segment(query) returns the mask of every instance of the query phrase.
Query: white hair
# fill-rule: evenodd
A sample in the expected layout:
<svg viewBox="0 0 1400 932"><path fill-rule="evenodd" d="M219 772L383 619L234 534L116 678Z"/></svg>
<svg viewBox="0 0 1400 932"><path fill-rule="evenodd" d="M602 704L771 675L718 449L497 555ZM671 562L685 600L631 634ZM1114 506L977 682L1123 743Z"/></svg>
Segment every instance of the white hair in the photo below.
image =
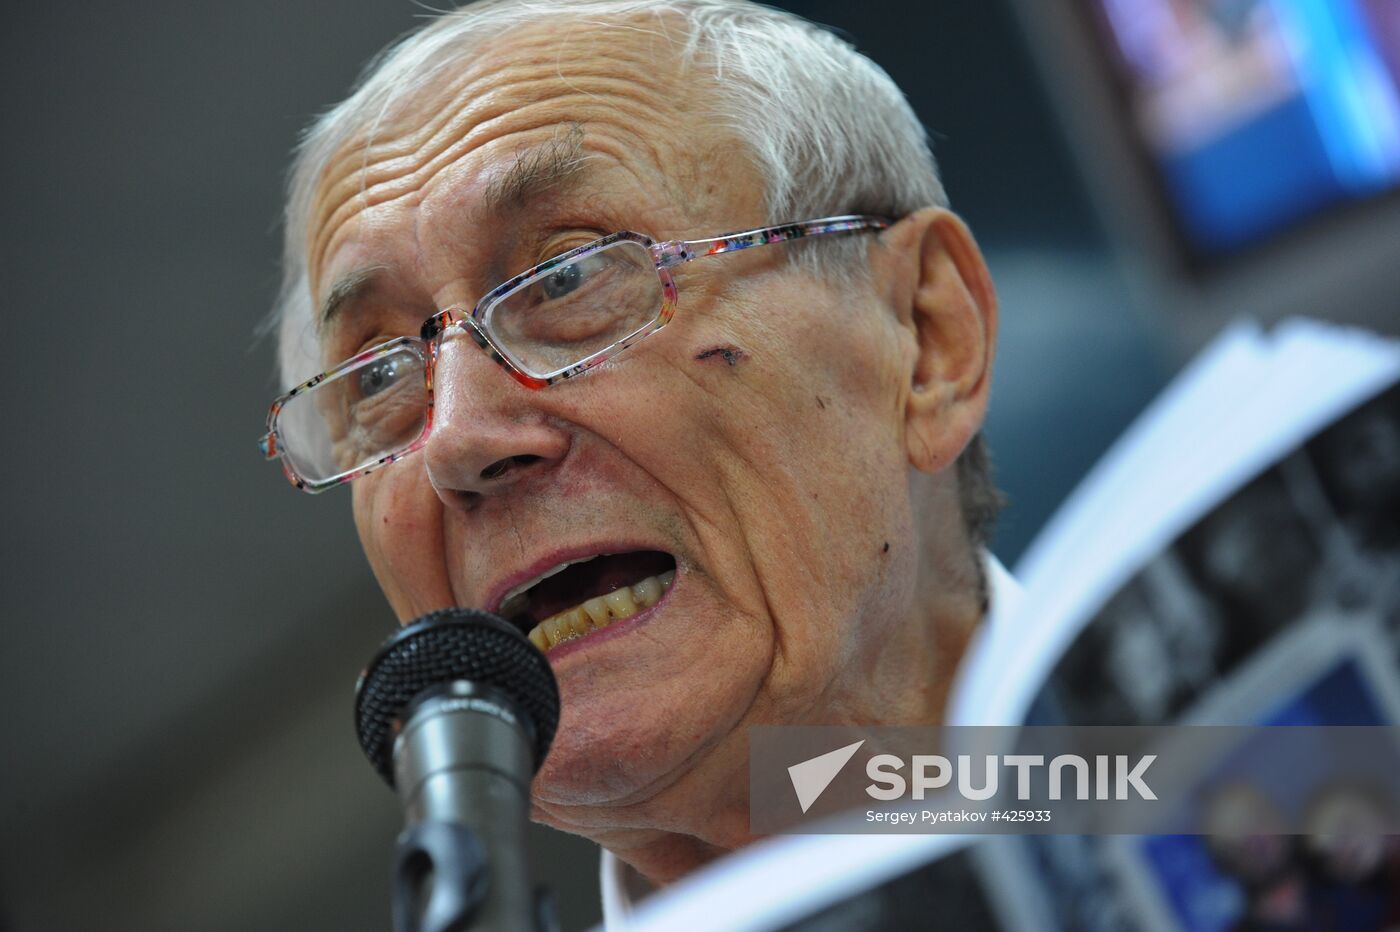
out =
<svg viewBox="0 0 1400 932"><path fill-rule="evenodd" d="M291 385L319 370L305 247L315 191L331 158L357 140L368 148L385 113L440 83L439 77L465 62L473 48L518 26L545 20L587 22L654 20L657 33L672 40L683 64L708 64L714 78L702 89L717 120L747 145L764 181L767 217L773 224L844 213L862 213L899 217L925 206L947 204L924 129L897 86L883 70L840 37L793 14L742 0L486 0L443 14L401 39L369 64L352 95L319 117L303 135L290 172L284 234L283 285L273 317L280 333L279 359L283 383ZM822 249L832 262L864 255L863 244L844 238ZM813 249L788 250L801 261L815 262Z"/></svg>
<svg viewBox="0 0 1400 932"><path fill-rule="evenodd" d="M369 149L381 120L396 107L446 82L440 79L469 59L472 49L516 27L543 21L614 24L631 30L650 19L657 35L671 41L682 64L708 66L711 80L699 83L712 117L747 146L764 183L766 218L773 224L848 213L901 217L922 207L947 205L925 129L890 76L843 38L793 14L745 0L484 0L443 14L401 39L370 62L352 94L311 124L298 146L289 178L284 234L283 283L272 322L278 329L281 377L288 386L320 370L305 247L315 192L330 160L355 141ZM979 434L958 462L964 517L973 541L985 542L998 506L985 447ZM858 238L839 238L816 249L796 242L787 254L814 270L861 268L867 245ZM722 230L695 231L708 236Z"/></svg>

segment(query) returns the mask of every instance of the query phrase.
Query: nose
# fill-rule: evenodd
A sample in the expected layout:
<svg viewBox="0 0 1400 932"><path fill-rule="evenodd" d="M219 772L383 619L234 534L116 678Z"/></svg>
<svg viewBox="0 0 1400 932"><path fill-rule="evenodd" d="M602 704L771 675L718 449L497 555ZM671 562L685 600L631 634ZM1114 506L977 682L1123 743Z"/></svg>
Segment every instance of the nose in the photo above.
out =
<svg viewBox="0 0 1400 932"><path fill-rule="evenodd" d="M449 506L469 510L480 505L488 496L506 494L525 480L551 469L563 460L571 445L568 431L538 405L539 392L523 387L468 340L459 335L444 342L434 372L434 411L431 432L423 450L429 479L440 499Z"/></svg>

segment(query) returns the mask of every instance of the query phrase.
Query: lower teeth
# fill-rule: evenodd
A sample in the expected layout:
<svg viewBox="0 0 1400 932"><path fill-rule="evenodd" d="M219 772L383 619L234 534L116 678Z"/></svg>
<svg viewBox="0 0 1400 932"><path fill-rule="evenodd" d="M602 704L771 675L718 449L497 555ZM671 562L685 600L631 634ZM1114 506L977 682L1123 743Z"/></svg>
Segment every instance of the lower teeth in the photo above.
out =
<svg viewBox="0 0 1400 932"><path fill-rule="evenodd" d="M604 628L615 620L629 617L657 603L674 580L674 569L658 575L649 577L635 584L589 600L580 605L541 621L529 631L528 636L532 643L543 652L561 643L582 636L592 630Z"/></svg>

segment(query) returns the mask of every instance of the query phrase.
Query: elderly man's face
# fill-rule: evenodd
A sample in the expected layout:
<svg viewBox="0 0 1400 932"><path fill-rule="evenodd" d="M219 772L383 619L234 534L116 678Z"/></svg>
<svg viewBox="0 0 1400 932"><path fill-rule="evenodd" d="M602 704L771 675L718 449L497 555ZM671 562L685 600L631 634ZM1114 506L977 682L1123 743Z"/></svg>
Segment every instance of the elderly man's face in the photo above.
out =
<svg viewBox="0 0 1400 932"><path fill-rule="evenodd" d="M437 372L435 426L424 452L354 483L355 520L372 567L401 619L452 604L495 608L506 591L568 561L647 550L664 556L610 561L606 580L580 575L580 586L615 585L674 562L675 582L656 606L549 651L564 699L561 729L536 787L536 801L554 822L585 828L592 817L573 807L637 805L701 768L742 782L743 726L760 722L867 717L885 692L927 680L926 659L893 634L909 624L918 585L905 411L918 340L882 290L875 238L875 286L836 287L789 265L780 245L689 263L679 269L680 306L670 325L599 369L540 391L526 390L464 337L445 343ZM462 67L447 96L386 121L368 153L353 145L332 162L320 189L309 241L312 286L322 302L337 283L358 282L323 332L323 355L332 361L416 326L437 308L473 302L491 286L548 257L622 228L664 239L699 237L766 223L762 183L734 138L685 102L710 90L696 76L677 81L666 42L647 32L579 26L560 41L548 30L512 32Z"/></svg>

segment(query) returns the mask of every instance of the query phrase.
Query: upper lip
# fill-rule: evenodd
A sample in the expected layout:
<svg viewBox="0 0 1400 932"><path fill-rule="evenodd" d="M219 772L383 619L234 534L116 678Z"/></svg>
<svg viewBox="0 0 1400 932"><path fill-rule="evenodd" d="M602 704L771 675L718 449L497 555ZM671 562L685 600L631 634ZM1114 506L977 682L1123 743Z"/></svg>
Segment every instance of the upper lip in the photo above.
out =
<svg viewBox="0 0 1400 932"><path fill-rule="evenodd" d="M493 613L498 611L506 595L513 589L544 575L566 563L580 561L607 554L616 554L640 551L657 551L671 553L667 548L648 543L608 541L583 544L552 550L542 555L528 564L515 569L493 581L486 590L488 594L484 602L485 609Z"/></svg>

